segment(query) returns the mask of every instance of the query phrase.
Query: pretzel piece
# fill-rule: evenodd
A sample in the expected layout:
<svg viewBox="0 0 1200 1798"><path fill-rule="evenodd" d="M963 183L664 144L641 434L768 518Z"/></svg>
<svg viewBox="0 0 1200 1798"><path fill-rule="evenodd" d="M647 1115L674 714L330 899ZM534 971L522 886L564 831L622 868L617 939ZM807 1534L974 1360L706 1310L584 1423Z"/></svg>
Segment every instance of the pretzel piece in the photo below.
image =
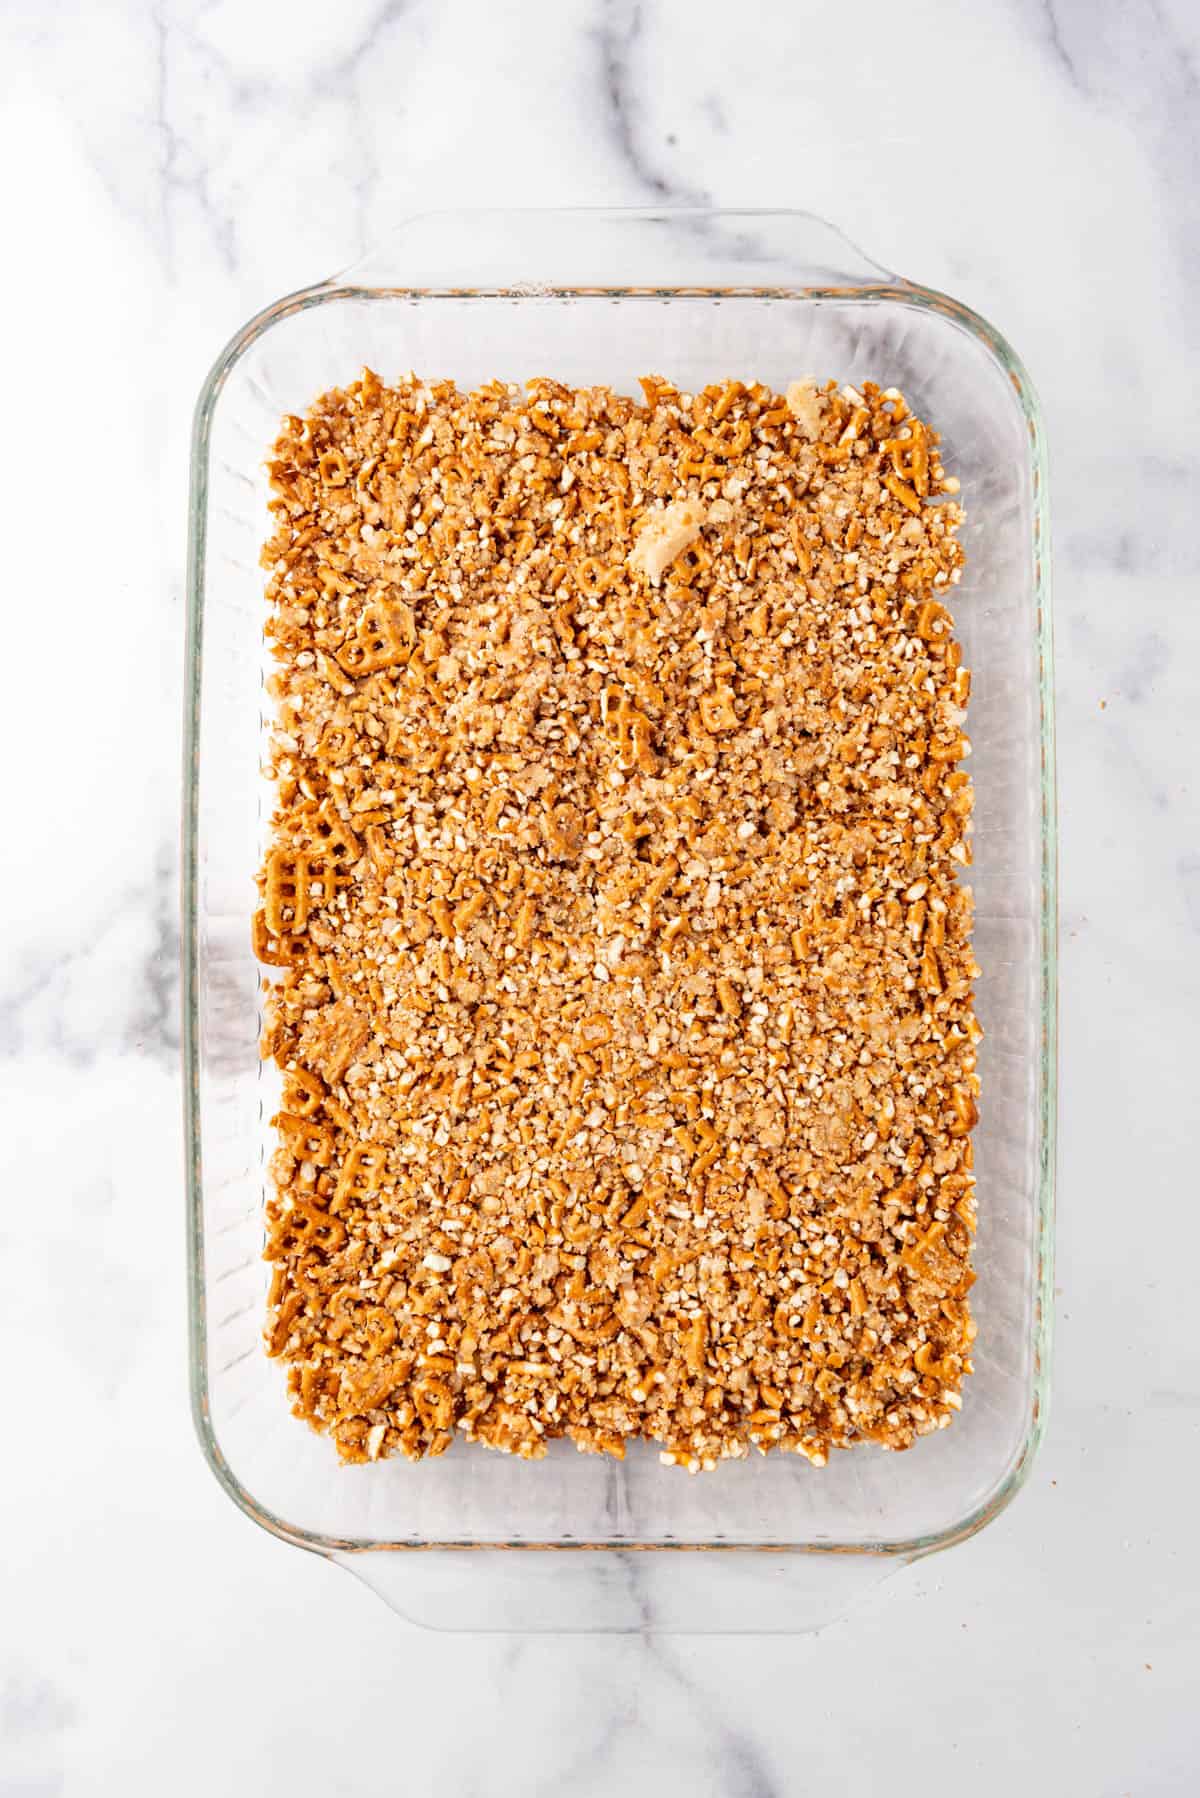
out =
<svg viewBox="0 0 1200 1798"><path fill-rule="evenodd" d="M357 1142L350 1150L339 1176L331 1210L339 1211L354 1203L363 1201L381 1187L387 1168L387 1150L379 1145L369 1142Z"/></svg>
<svg viewBox="0 0 1200 1798"><path fill-rule="evenodd" d="M389 605L375 599L367 603L359 617L354 634L335 652L337 661L346 672L356 677L409 662L416 642L415 623L411 609L401 602Z"/></svg>

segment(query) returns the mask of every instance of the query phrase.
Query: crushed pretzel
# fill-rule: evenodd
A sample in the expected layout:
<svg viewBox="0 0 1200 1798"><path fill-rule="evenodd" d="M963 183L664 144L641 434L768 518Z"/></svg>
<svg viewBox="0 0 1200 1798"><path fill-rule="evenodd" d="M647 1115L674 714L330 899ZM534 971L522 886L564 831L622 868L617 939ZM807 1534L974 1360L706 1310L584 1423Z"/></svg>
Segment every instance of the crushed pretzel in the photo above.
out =
<svg viewBox="0 0 1200 1798"><path fill-rule="evenodd" d="M820 391L812 378L802 378L789 384L785 397L786 406L803 436L810 441L816 440L821 434L822 412Z"/></svg>
<svg viewBox="0 0 1200 1798"><path fill-rule="evenodd" d="M461 1438L530 1459L556 1436L619 1458L632 1438L653 1440L667 1464L697 1471L756 1449L795 1451L820 1466L833 1448L869 1442L899 1450L952 1420L971 1361L972 1130L979 1114L969 888L971 785L961 767L968 682L948 605L962 566L958 509L935 436L894 389L723 381L693 395L647 376L643 403L601 387L384 382L369 372L284 423L270 466L275 529L267 545L274 807L252 936L269 978L263 1050L284 1072L266 1210L272 1279L266 1342L287 1367L294 1406L350 1462L440 1454Z"/></svg>
<svg viewBox="0 0 1200 1798"><path fill-rule="evenodd" d="M631 569L642 572L653 585L657 586L668 568L700 536L705 520L705 509L696 500L690 498L674 501L660 511L654 512L642 523L628 561Z"/></svg>

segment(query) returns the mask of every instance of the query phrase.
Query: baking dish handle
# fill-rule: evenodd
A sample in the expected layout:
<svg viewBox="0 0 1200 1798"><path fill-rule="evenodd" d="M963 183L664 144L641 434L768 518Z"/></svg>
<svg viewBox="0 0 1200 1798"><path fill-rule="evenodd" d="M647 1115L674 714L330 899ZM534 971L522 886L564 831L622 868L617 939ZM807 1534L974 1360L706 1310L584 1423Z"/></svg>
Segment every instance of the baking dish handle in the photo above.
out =
<svg viewBox="0 0 1200 1798"><path fill-rule="evenodd" d="M906 285L820 216L800 210L716 210L693 208L448 210L415 215L399 223L383 241L325 283L330 289L444 294L600 292L649 293L754 289L826 295Z"/></svg>
<svg viewBox="0 0 1200 1798"><path fill-rule="evenodd" d="M860 1597L907 1561L896 1555L755 1550L551 1550L500 1548L337 1552L330 1557L360 1579L404 1620L435 1631L484 1633L806 1634L838 1619Z"/></svg>

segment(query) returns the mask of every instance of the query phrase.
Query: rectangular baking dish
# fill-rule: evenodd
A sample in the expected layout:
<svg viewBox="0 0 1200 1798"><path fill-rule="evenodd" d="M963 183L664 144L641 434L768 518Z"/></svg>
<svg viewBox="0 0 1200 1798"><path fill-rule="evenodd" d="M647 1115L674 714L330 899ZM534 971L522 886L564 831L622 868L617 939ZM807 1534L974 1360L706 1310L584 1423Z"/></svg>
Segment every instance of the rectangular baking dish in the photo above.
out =
<svg viewBox="0 0 1200 1798"><path fill-rule="evenodd" d="M1018 359L990 326L955 301L878 269L829 227L803 213L634 212L442 213L413 220L355 270L280 300L246 324L217 360L196 407L191 488L183 867L186 1116L192 1403L203 1450L226 1491L258 1522L285 1540L344 1560L408 1615L444 1628L801 1629L828 1618L854 1590L905 1559L960 1541L997 1514L1025 1480L1045 1417L1050 1309L1055 1090L1055 868L1053 714L1045 461L1038 405ZM691 1480L639 1444L620 1465L560 1443L533 1465L461 1446L435 1462L340 1468L329 1445L290 1417L281 1370L264 1356L263 1203L272 1075L259 1064L260 986L248 932L267 796L261 776L264 579L257 559L267 528L265 459L284 411L302 412L321 390L352 380L366 362L386 379L408 370L469 385L542 375L633 390L639 373L662 372L687 390L730 375L783 386L801 374L894 385L943 433L945 465L961 479L968 565L954 611L974 681L969 724L977 800L974 835L982 1095L976 1150L979 1207L976 1368L953 1426L898 1456L862 1446L818 1468L774 1454Z"/></svg>

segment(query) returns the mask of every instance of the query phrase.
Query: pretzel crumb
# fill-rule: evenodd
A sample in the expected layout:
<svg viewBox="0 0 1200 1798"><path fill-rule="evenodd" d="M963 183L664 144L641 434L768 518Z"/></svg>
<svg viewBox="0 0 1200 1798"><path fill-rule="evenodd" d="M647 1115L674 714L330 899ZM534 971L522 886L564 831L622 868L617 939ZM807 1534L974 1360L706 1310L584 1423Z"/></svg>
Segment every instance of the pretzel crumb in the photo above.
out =
<svg viewBox="0 0 1200 1798"><path fill-rule="evenodd" d="M721 381L693 394L646 376L643 404L607 388L382 380L371 372L284 421L270 464L274 530L266 546L273 809L252 938L269 978L263 1048L284 1080L267 1196L268 1350L286 1363L294 1408L353 1462L440 1454L462 1439L533 1459L556 1437L617 1458L639 1437L689 1473L778 1448L824 1466L832 1449L868 1442L899 1450L951 1421L971 1366L972 1131L978 1116L969 865L972 788L961 766L970 682L947 608L962 569L958 483L944 471L937 437L893 388Z"/></svg>

